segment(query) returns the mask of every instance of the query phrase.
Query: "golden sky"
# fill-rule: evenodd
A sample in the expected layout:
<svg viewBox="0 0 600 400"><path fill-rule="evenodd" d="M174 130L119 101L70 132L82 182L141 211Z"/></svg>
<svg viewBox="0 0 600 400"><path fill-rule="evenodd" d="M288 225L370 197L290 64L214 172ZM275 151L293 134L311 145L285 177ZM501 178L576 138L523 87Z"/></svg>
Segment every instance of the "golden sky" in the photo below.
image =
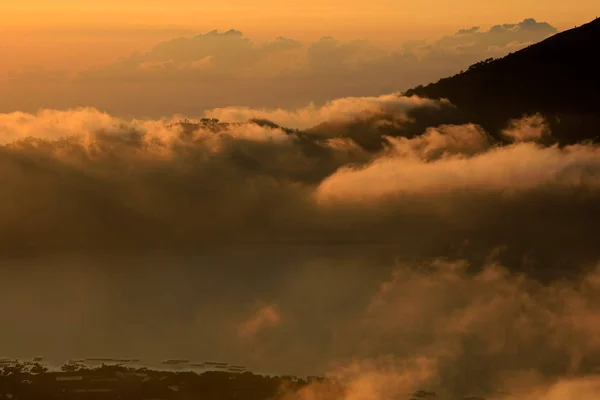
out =
<svg viewBox="0 0 600 400"><path fill-rule="evenodd" d="M500 1L478 0L374 0L366 1L344 0L221 0L212 2L193 0L107 0L91 2L78 0L14 0L0 2L0 82L7 71L18 71L29 66L75 70L113 61L119 57L126 57L134 51L146 51L159 42L186 35L217 30L237 29L253 40L269 40L281 35L304 41L316 40L322 36L332 36L339 40L366 39L381 45L397 45L407 40L434 38L453 33L458 29L480 26L484 29L493 24L516 23L528 17L547 22L561 30L589 21L600 14L600 0L508 0Z"/></svg>
<svg viewBox="0 0 600 400"><path fill-rule="evenodd" d="M93 2L74 0L21 0L4 2L0 7L0 26L16 28L52 27L56 28L93 27L105 28L138 25L154 26L161 25L182 25L203 28L234 28L258 34L278 33L285 34L306 31L344 31L357 33L365 31L415 31L424 32L457 27L512 22L530 17L547 21L558 27L564 27L589 20L600 13L600 3L596 0L507 0L499 2L484 0L381 0L359 1L335 0L220 0L212 3L193 0L108 0Z"/></svg>

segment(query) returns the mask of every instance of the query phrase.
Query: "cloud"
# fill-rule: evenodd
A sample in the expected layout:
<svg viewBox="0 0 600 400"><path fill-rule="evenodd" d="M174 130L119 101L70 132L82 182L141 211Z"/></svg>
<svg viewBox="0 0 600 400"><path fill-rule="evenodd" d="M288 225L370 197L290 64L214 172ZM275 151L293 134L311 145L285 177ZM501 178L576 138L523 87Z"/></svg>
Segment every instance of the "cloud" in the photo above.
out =
<svg viewBox="0 0 600 400"><path fill-rule="evenodd" d="M595 220L600 218L599 185L600 153L595 143L558 147L532 131L545 124L535 116L509 123L508 132L516 141L501 142L476 125L438 123L457 111L451 105L395 96L341 99L306 117L325 121L315 128L295 131L264 121L226 123L209 120L179 123L180 118L126 120L91 108L0 115L1 238L0 245L0 326L19 326L0 335L16 355L34 351L54 359L108 355L130 358L220 359L245 365L260 372L328 373L355 389L355 400L421 389L494 392L508 385L522 392L584 387L598 350L598 256ZM282 121L300 112L282 112ZM319 386L318 392L340 389Z"/></svg>
<svg viewBox="0 0 600 400"><path fill-rule="evenodd" d="M281 322L282 318L277 306L275 305L263 305L246 320L240 324L238 331L239 336L243 339L251 339L265 329L277 327Z"/></svg>
<svg viewBox="0 0 600 400"><path fill-rule="evenodd" d="M578 395L590 399L600 383L596 370L600 344L597 339L600 327L597 315L599 304L598 268L576 282L563 282L545 285L519 274L513 274L492 259L480 273L468 273L468 262L464 260L432 260L419 264L410 263L397 267L390 279L382 283L367 306L344 329L343 343L352 360L343 361L327 375L344 388L335 397L324 391L319 383L289 394L288 398L298 399L383 399L393 397L407 398L418 390L433 392L443 398L474 396L501 400L515 399L546 398L565 400Z"/></svg>
<svg viewBox="0 0 600 400"><path fill-rule="evenodd" d="M558 32L557 29L544 22L540 22L530 18L516 24L510 24L494 25L487 31L481 31L479 27L473 27L469 29L462 29L458 31L453 35L447 35L425 47L428 50L442 53L447 52L461 53L465 55L477 53L482 54L486 53L493 57L497 57L494 53L500 53L512 48L539 41Z"/></svg>
<svg viewBox="0 0 600 400"><path fill-rule="evenodd" d="M93 141L96 134L110 132L118 136L127 131L133 129L132 125L122 120L112 117L108 114L89 108L81 108L66 112L57 110L42 110L36 115L19 112L7 114L0 114L0 142L5 145L25 138L34 137L41 138L52 141L75 136L82 137Z"/></svg>
<svg viewBox="0 0 600 400"><path fill-rule="evenodd" d="M285 37L278 37L270 42L262 43L255 43L238 31L232 29L225 32L212 31L190 37L181 37L159 43L146 53L135 53L130 56L108 66L91 69L82 73L80 77L83 81L90 80L106 80L126 78L140 79L148 81L181 79L181 71L186 71L191 74L185 78L200 81L204 81L217 71L221 74L233 77L241 76L248 70L258 69L253 72L256 76L265 66L264 61L275 62L273 66L267 66L269 73L278 67L277 62L273 57L281 56L290 57L290 53L301 48L301 43ZM148 66L162 66L154 75L144 76L144 70L148 71ZM201 64L205 69L202 73L192 70ZM173 71L179 71L177 76ZM207 69L209 65L213 69Z"/></svg>
<svg viewBox="0 0 600 400"><path fill-rule="evenodd" d="M439 103L431 100L414 97L410 98L403 97L398 94L389 94L375 97L350 97L332 100L321 107L316 107L313 103L306 107L290 111L284 109L266 110L258 110L249 108L233 107L219 108L205 112L206 117L219 119L227 121L243 122L254 119L262 119L271 121L281 126L300 129L307 129L325 122L336 123L342 123L359 119L367 119L383 115L392 115L407 118L407 111L412 108L425 107L437 107Z"/></svg>
<svg viewBox="0 0 600 400"><path fill-rule="evenodd" d="M557 383L552 385L548 388L535 391L532 395L541 395L550 400L566 400L572 398L578 398L584 400L593 400L597 395L599 389L600 391L600 379L593 377L594 378L568 379L562 380Z"/></svg>
<svg viewBox="0 0 600 400"><path fill-rule="evenodd" d="M323 182L317 192L317 201L326 201L335 197L344 202L364 199L369 205L373 201L406 195L435 195L466 190L471 191L506 193L525 191L551 185L570 186L586 183L595 188L600 184L597 174L600 157L599 149L576 146L560 149L556 146L542 149L535 145L522 145L490 150L486 153L467 158L461 155L453 157L449 156L427 163L418 158L389 156L378 159L366 167L359 169L348 168L340 170ZM578 172L572 173L572 168L576 164ZM451 147L446 145L444 150L451 151ZM429 144L432 148L436 144Z"/></svg>
<svg viewBox="0 0 600 400"><path fill-rule="evenodd" d="M36 115L17 113L1 115L5 205L0 220L10 238L1 245L6 252L24 253L104 250L185 247L213 243L294 243L308 240L323 243L354 241L382 243L406 243L412 252L426 243L426 231L435 228L445 239L456 243L466 239L499 241L494 245L508 245L519 240L505 223L514 219L531 225L522 231L522 235L539 235L532 239L533 248L572 228L568 242L586 247L591 238L586 216L597 212L599 153L597 146L580 144L562 148L533 142L520 142L501 146L479 127L472 125L443 125L426 129L423 136L406 135L421 117L410 114L422 109L445 109L440 103L392 95L375 98L350 98L335 100L324 107L292 112L248 113L242 117L280 117L280 122L300 121L304 126L325 120L318 128L290 133L277 125L258 123L177 124L170 120L122 120L94 110L43 111ZM515 124L511 132L531 137L528 120ZM543 219L538 216L557 208L566 210ZM355 231L352 224L360 224L361 231ZM20 184L25 176L30 186ZM588 250L578 252L583 258Z"/></svg>
<svg viewBox="0 0 600 400"><path fill-rule="evenodd" d="M516 142L533 141L538 142L550 135L549 129L543 117L538 114L537 114L517 120L511 121L509 128L504 131L504 135Z"/></svg>
<svg viewBox="0 0 600 400"><path fill-rule="evenodd" d="M473 27L469 29L460 29L456 32L456 36L468 34L473 34L479 32L480 27Z"/></svg>
<svg viewBox="0 0 600 400"><path fill-rule="evenodd" d="M394 47L384 47L362 40L343 42L327 35L309 44L283 36L266 42L254 41L237 30L222 32L215 31L163 41L148 51L136 53L111 63L80 71L75 78L41 69L28 71L22 76L13 76L11 81L3 87L4 100L0 99L0 110L36 112L40 108L72 108L85 104L119 115L158 118L176 113L199 117L206 110L231 106L245 106L256 109L296 109L313 102L318 109L332 99L347 97L376 97L384 93L401 91L454 74L483 59L503 56L554 34L556 30L547 24L526 20L518 24L499 25L488 31L468 29L438 39L398 44Z"/></svg>

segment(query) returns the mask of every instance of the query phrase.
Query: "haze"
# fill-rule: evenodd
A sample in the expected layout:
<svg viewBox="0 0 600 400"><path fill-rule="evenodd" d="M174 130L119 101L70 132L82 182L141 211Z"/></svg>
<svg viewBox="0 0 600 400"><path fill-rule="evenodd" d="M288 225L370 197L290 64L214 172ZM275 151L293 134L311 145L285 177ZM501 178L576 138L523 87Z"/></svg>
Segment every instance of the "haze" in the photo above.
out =
<svg viewBox="0 0 600 400"><path fill-rule="evenodd" d="M0 73L34 64L74 68L127 55L134 50L146 50L158 40L172 38L177 32L198 33L216 29L221 30L238 29L254 40L269 40L281 35L304 41L315 40L322 36L333 36L341 40L364 39L390 46L408 40L436 37L473 25L485 27L504 22L516 22L531 17L546 21L561 30L582 24L600 12L595 0L570 1L554 0L543 2L532 0L496 2L492 3L480 0L430 0L419 2L399 0L379 0L364 2L318 1L293 1L279 2L270 0L201 2L187 0L167 1L156 0L146 1L137 0L107 1L91 3L72 0L25 0L3 2L0 6Z"/></svg>

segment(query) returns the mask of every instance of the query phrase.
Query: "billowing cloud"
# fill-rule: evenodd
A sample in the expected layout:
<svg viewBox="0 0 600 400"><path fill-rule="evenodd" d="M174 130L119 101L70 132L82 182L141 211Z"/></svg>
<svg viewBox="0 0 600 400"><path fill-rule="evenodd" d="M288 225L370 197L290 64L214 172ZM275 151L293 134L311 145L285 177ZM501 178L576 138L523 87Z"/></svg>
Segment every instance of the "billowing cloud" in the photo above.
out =
<svg viewBox="0 0 600 400"><path fill-rule="evenodd" d="M537 114L518 120L512 121L510 127L504 131L504 135L516 142L521 142L528 141L539 142L546 137L550 135L549 128L541 115Z"/></svg>
<svg viewBox="0 0 600 400"><path fill-rule="evenodd" d="M597 187L600 183L597 176L600 159L600 149L575 146L560 149L556 146L548 149L540 149L537 145L523 145L501 148L468 158L462 156L446 157L427 163L418 158L398 157L394 155L378 159L368 166L358 169L341 169L322 183L317 192L317 200L322 201L333 198L337 198L344 202L360 199L373 201L405 195L435 195L460 191L476 191L504 193L520 192L550 185L571 186L586 182L593 187ZM577 164L577 173L571 168ZM401 147L401 151L405 151L405 147Z"/></svg>
<svg viewBox="0 0 600 400"><path fill-rule="evenodd" d="M439 116L459 112L447 104L394 96L340 99L301 120L322 122L307 130L291 130L268 121L240 122L124 119L93 109L0 114L0 236L0 325L19 327L1 332L0 339L11 344L10 357L32 352L53 358L90 357L215 359L242 364L261 372L330 373L355 391L344 393L346 399L373 398L420 389L488 395L508 386L514 392L592 390L591 378L599 352L597 220L600 216L600 151L595 143L559 147L536 132L545 124L536 116L507 123L506 144L470 123L440 123ZM299 113L281 111L281 123ZM280 114L243 115L274 118Z"/></svg>
<svg viewBox="0 0 600 400"><path fill-rule="evenodd" d="M317 110L243 115L247 117L280 117L281 122L300 121L304 126L324 120L317 128L294 132L280 128L277 124L213 122L178 124L168 120L122 120L89 108L70 111L44 111L36 115L18 113L1 115L5 205L0 217L8 237L1 245L6 252L87 251L147 247L187 247L212 243L317 242L348 241L390 243L424 243L428 230L433 228L449 242L486 239L505 246L525 236L509 234L508 220L530 224L521 235L531 235L532 250L554 235L585 248L591 239L587 214L597 212L598 174L600 155L597 146L584 144L562 147L525 141L502 146L476 125L444 125L428 128L421 137L408 135L407 129L419 123L418 109L445 109L440 103L391 95L374 98L349 98L336 100ZM531 119L508 127L511 137L531 136ZM544 219L537 217L557 207L567 207L569 216L553 212ZM569 205L575 197L579 203L575 208ZM472 231L480 231L476 237L470 238ZM21 185L25 176L30 185Z"/></svg>
<svg viewBox="0 0 600 400"><path fill-rule="evenodd" d="M419 389L435 393L440 397L461 398L472 396L502 400L540 398L564 400L578 396L591 399L599 383L597 358L600 351L600 322L598 318L599 270L595 270L576 282L564 282L545 285L518 274L512 274L492 258L481 272L470 275L466 260L437 260L399 266L388 280L383 282L363 310L343 328L338 345L347 348L348 358L332 369L329 376L342 385L343 390L335 396L323 391L319 384L288 394L289 399L363 399L408 398Z"/></svg>
<svg viewBox="0 0 600 400"><path fill-rule="evenodd" d="M381 71L383 65L394 66L398 75L403 74L403 61L408 62L411 57L418 56L420 64L429 64L428 59L436 59L441 56L459 55L470 56L463 63L505 53L504 49L541 40L558 31L546 23L539 23L532 19L527 19L520 23L514 24L496 25L488 31L481 31L477 28L462 30L453 35L445 36L439 39L417 45L409 43L400 52L390 51L363 40L341 42L330 36L326 36L312 43L305 44L286 37L278 37L272 41L264 43L255 43L238 31L233 29L222 33L214 31L187 38L183 37L160 43L147 53L133 55L111 68L118 68L124 72L131 67L150 62L170 62L179 67L211 57L216 68L227 71L236 76L259 65L259 69L253 72L255 78L267 69L271 72L278 68L283 78L308 75L315 77L325 75L330 78L340 74L353 73L357 78L373 70ZM293 62L285 68L277 62L285 62L278 54ZM169 75L163 75L161 79L169 79Z"/></svg>
<svg viewBox="0 0 600 400"><path fill-rule="evenodd" d="M266 109L261 110L238 107L229 107L210 110L205 113L206 117L221 119L227 121L243 122L254 119L271 121L279 125L291 128L302 129L310 128L325 122L334 123L342 123L359 119L369 119L375 117L392 115L402 118L407 118L406 112L412 108L425 107L436 107L439 103L431 100L414 97L410 98L403 97L398 94L388 94L375 97L350 97L333 100L318 108L314 104L291 111L283 109L270 110Z"/></svg>

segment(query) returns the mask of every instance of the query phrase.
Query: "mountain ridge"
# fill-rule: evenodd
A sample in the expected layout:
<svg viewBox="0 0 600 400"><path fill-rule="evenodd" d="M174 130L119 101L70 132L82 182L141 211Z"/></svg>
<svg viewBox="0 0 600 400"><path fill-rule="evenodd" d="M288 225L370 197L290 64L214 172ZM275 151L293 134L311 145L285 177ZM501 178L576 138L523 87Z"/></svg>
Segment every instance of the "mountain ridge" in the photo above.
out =
<svg viewBox="0 0 600 400"><path fill-rule="evenodd" d="M447 99L464 112L469 114L474 122L479 124L497 137L510 120L537 113L545 117L556 139L564 144L597 139L600 134L600 57L594 55L600 41L600 17L584 25L555 34L549 38L499 59L489 59L473 65L466 71L424 86L419 86L402 93L407 96L416 96L434 99Z"/></svg>

